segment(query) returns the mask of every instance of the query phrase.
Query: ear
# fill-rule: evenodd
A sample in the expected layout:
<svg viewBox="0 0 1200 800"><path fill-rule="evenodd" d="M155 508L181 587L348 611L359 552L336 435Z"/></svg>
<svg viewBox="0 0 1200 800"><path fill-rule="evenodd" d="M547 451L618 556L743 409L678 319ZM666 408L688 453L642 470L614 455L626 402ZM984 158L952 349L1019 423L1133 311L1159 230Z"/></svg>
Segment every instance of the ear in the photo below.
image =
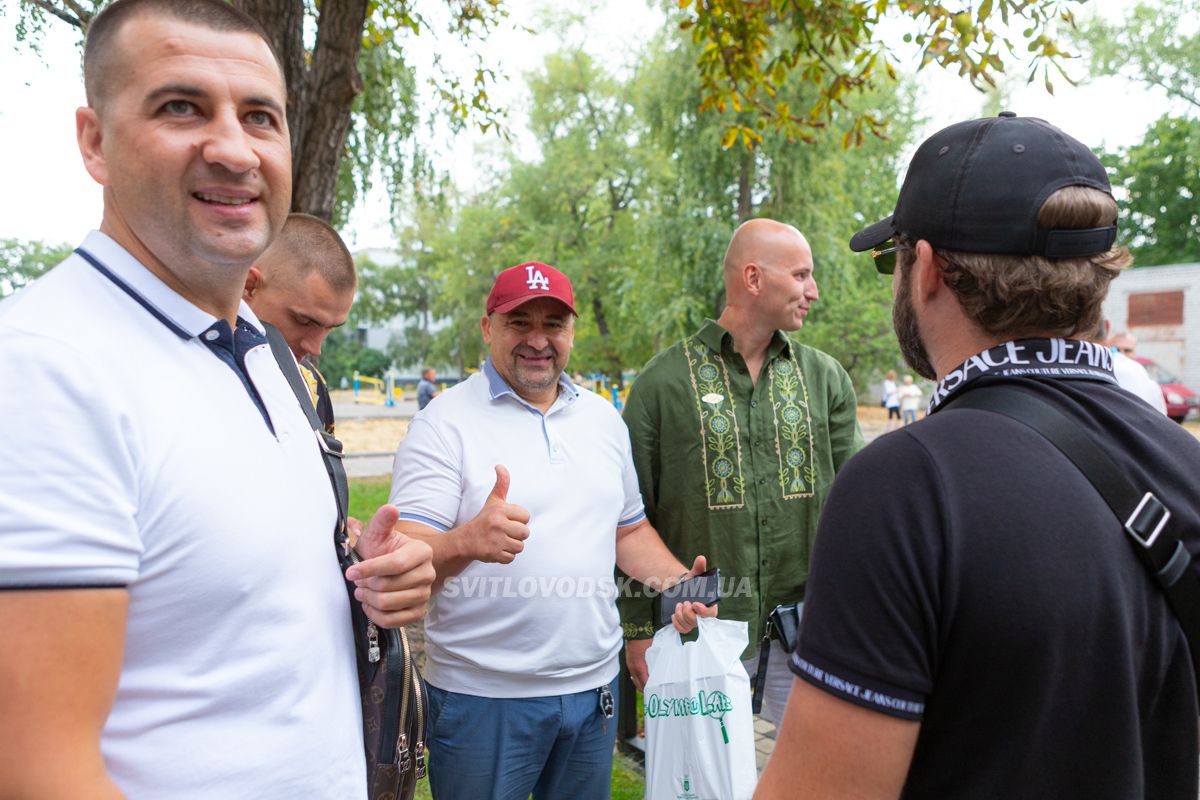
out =
<svg viewBox="0 0 1200 800"><path fill-rule="evenodd" d="M743 284L746 290L752 295L757 296L762 293L763 285L763 270L758 264L751 262L745 265L742 269L742 274Z"/></svg>
<svg viewBox="0 0 1200 800"><path fill-rule="evenodd" d="M102 148L102 127L98 112L94 108L86 106L76 109L76 120L77 141L85 168L94 180L102 186L109 186L109 174Z"/></svg>
<svg viewBox="0 0 1200 800"><path fill-rule="evenodd" d="M491 331L491 316L486 314L481 318L481 332L484 343L490 345L492 340Z"/></svg>
<svg viewBox="0 0 1200 800"><path fill-rule="evenodd" d="M911 285L913 299L923 304L933 299L945 286L941 269L943 260L935 253L930 243L925 240L919 240L914 247L914 262L910 269L914 272Z"/></svg>
<svg viewBox="0 0 1200 800"><path fill-rule="evenodd" d="M251 266L247 275L243 295L243 299L249 302L254 296L259 291L264 287L263 277L261 272L256 266Z"/></svg>

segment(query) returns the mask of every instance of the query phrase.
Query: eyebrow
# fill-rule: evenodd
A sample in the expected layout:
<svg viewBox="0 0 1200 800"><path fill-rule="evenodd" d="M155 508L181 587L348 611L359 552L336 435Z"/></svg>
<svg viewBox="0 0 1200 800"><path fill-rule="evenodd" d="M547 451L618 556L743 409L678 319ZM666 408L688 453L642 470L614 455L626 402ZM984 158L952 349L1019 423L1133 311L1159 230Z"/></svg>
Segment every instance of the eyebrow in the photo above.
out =
<svg viewBox="0 0 1200 800"><path fill-rule="evenodd" d="M314 317L307 313L289 307L288 311L299 321L305 324L309 322L323 328L330 329L334 329L343 326L347 320L333 324L327 324L321 319Z"/></svg>
<svg viewBox="0 0 1200 800"><path fill-rule="evenodd" d="M252 96L244 99L243 103L247 105L258 107L267 108L275 112L282 117L286 119L286 113L282 105L274 99L267 97Z"/></svg>
<svg viewBox="0 0 1200 800"><path fill-rule="evenodd" d="M184 84L167 84L156 89L147 96L146 101L148 104L153 103L167 96L180 96L196 98L202 98L207 94L196 86Z"/></svg>

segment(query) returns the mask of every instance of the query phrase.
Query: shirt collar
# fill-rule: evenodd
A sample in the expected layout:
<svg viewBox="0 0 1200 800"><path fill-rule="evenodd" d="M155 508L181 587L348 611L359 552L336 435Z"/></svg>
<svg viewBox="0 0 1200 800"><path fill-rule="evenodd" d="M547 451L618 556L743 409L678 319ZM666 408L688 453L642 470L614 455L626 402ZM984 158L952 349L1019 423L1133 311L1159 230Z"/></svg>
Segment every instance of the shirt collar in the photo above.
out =
<svg viewBox="0 0 1200 800"><path fill-rule="evenodd" d="M215 316L199 308L169 287L112 238L99 231L91 231L79 249L84 258L174 331L183 338L195 338L211 328L217 320ZM237 316L261 334L265 334L265 329L248 305L242 299Z"/></svg>
<svg viewBox="0 0 1200 800"><path fill-rule="evenodd" d="M704 324L695 336L711 350L718 354L724 353L727 343L732 352L732 335L716 321L711 319L706 319ZM781 354L791 357L791 341L783 332L776 330L767 349L767 356L768 362Z"/></svg>
<svg viewBox="0 0 1200 800"><path fill-rule="evenodd" d="M1111 352L1104 346L1087 341L1071 339L1020 339L997 345L972 356L941 379L933 391L928 408L928 413L933 413L965 385L984 376L1098 380L1115 383Z"/></svg>
<svg viewBox="0 0 1200 800"><path fill-rule="evenodd" d="M483 373L487 379L490 397L493 401L505 395L509 395L530 408L535 408L515 392L495 367L489 354L483 366ZM565 373L560 374L558 383L559 389L558 396L550 411L554 410L560 403L567 404L574 403L580 393L578 388L572 383Z"/></svg>

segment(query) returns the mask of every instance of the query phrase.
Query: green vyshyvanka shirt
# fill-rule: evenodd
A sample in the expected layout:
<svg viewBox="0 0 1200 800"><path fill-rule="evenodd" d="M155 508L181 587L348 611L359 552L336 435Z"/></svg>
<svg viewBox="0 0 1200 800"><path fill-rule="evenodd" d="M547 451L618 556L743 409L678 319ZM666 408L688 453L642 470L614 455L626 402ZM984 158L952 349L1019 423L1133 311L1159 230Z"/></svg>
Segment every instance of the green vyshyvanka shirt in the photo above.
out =
<svg viewBox="0 0 1200 800"><path fill-rule="evenodd" d="M750 644L745 655L753 654L771 608L801 599L820 511L837 469L864 444L856 416L856 398L849 376L835 358L775 332L757 384L753 385L742 357L734 351L732 336L711 319L694 335L660 353L647 364L632 387L623 416L630 432L635 466L648 517L672 552L688 566L699 553L721 570L722 588L719 617L749 622ZM618 600L625 638L650 638L657 626L651 601L637 583Z"/></svg>

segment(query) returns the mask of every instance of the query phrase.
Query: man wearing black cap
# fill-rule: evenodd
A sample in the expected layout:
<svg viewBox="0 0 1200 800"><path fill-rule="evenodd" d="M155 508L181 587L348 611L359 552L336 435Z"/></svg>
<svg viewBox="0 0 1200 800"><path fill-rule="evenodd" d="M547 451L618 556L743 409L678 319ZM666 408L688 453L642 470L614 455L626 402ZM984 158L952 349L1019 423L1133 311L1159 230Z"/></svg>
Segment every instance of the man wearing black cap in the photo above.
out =
<svg viewBox="0 0 1200 800"><path fill-rule="evenodd" d="M791 666L797 676L782 733L755 797L956 798L1195 798L1197 794L1197 699L1193 660L1181 623L1193 612L1178 599L1197 585L1189 548L1180 545L1161 574L1153 577L1138 553L1157 552L1165 541L1185 540L1193 553L1200 524L1200 444L1115 384L1108 351L1083 339L1095 329L1108 284L1130 261L1124 248L1114 248L1116 210L1105 171L1087 147L1043 121L1006 114L950 126L923 143L912 160L894 215L857 233L851 249L872 251L880 272L893 275L894 323L907 362L923 376L938 380L927 418L873 443L839 471L819 525L799 641ZM1048 417L1073 437L1111 459L1117 483L1130 485L1154 513L1118 517L1088 477L1041 433ZM998 395L1037 408L1022 418L978 405Z"/></svg>

